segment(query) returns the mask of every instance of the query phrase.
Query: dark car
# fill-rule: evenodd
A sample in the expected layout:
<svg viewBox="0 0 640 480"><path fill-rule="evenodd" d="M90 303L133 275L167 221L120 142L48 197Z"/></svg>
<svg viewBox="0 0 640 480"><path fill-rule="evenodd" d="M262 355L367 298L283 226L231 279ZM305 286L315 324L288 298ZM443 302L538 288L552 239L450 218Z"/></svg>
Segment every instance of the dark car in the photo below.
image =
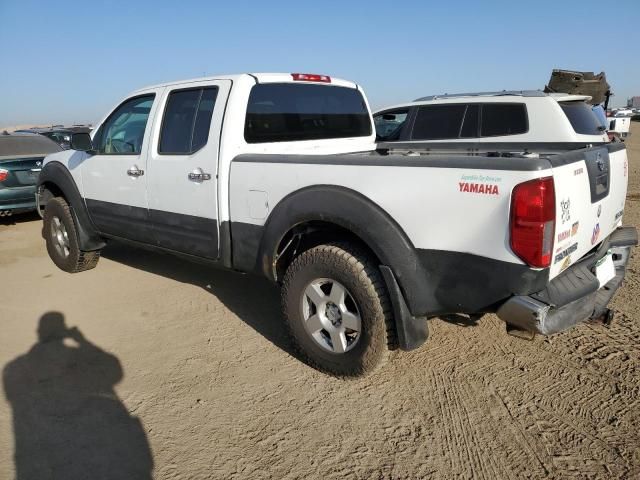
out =
<svg viewBox="0 0 640 480"><path fill-rule="evenodd" d="M0 133L0 216L9 216L15 213L20 213L35 210L35 187L44 157L51 153L63 151L59 145L45 136L25 133L17 134Z"/></svg>
<svg viewBox="0 0 640 480"><path fill-rule="evenodd" d="M57 126L53 126L48 128L34 128L18 130L15 133L32 133L42 135L47 137L54 141L64 149L70 149L71 134L79 132L90 132L92 128L84 126L75 126L69 127Z"/></svg>

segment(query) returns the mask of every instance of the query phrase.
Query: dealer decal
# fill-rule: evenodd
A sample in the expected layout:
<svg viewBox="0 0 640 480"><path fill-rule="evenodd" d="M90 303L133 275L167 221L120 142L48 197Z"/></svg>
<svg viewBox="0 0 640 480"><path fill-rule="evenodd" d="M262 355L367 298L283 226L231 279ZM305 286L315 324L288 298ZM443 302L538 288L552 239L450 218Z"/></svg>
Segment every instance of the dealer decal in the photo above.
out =
<svg viewBox="0 0 640 480"><path fill-rule="evenodd" d="M570 198L565 199L567 200L561 200L560 204L561 206L561 219L563 224L570 220Z"/></svg>
<svg viewBox="0 0 640 480"><path fill-rule="evenodd" d="M494 184L481 184L475 183L459 182L459 191L464 192L484 194L495 195L499 195L498 185Z"/></svg>
<svg viewBox="0 0 640 480"><path fill-rule="evenodd" d="M578 243L575 243L560 253L555 256L555 257L554 263L557 263L562 260L569 256L575 251L576 251L578 247Z"/></svg>
<svg viewBox="0 0 640 480"><path fill-rule="evenodd" d="M614 221L618 221L622 216L623 214L623 210L620 210L615 214Z"/></svg>
<svg viewBox="0 0 640 480"><path fill-rule="evenodd" d="M557 237L557 242L560 242L569 238L571 234L571 230L565 230L567 231L560 232Z"/></svg>
<svg viewBox="0 0 640 480"><path fill-rule="evenodd" d="M584 169L581 167L579 168L574 170L574 176L576 176L584 173Z"/></svg>
<svg viewBox="0 0 640 480"><path fill-rule="evenodd" d="M591 239L591 244L594 245L597 241L599 237L600 233L600 227L598 222L594 227Z"/></svg>
<svg viewBox="0 0 640 480"><path fill-rule="evenodd" d="M560 272L561 272L568 268L571 264L571 257L570 255L566 257L562 264L560 268Z"/></svg>
<svg viewBox="0 0 640 480"><path fill-rule="evenodd" d="M574 222L571 229L571 236L575 236L577 234L579 227L579 222Z"/></svg>

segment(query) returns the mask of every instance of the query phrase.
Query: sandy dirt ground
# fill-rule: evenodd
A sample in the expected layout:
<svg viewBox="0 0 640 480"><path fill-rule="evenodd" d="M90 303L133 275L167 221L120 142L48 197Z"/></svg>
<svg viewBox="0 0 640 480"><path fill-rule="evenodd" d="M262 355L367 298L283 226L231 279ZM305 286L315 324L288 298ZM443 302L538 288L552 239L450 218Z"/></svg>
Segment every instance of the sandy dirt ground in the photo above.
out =
<svg viewBox="0 0 640 480"><path fill-rule="evenodd" d="M640 478L640 250L634 254L625 285L615 298L616 320L610 327L585 324L559 335L527 341L506 335L503 323L490 314L476 323L437 319L430 322L431 339L418 351L396 354L392 362L365 380L343 381L320 374L294 357L282 331L277 291L261 279L216 271L165 256L116 245L108 246L96 270L73 276L59 271L47 257L37 216L26 216L0 226L0 365L3 369L3 393L0 397L0 479L21 478L293 479L298 478L464 478L493 479L584 478L625 479ZM640 224L640 124L635 124L629 143L630 185L624 223ZM38 336L57 339L38 342Z"/></svg>

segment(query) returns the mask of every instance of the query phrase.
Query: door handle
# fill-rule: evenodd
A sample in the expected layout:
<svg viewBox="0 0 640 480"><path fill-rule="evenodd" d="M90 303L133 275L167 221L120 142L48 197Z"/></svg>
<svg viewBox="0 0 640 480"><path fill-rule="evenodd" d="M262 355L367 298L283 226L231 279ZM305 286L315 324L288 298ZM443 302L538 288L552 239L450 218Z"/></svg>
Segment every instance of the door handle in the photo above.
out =
<svg viewBox="0 0 640 480"><path fill-rule="evenodd" d="M127 175L134 177L139 177L143 175L144 175L144 170L139 169L137 165L132 165L127 171Z"/></svg>
<svg viewBox="0 0 640 480"><path fill-rule="evenodd" d="M202 169L201 168L197 168L188 174L188 179L192 181L199 182L200 182L207 180L211 180L211 174L207 173L204 173Z"/></svg>

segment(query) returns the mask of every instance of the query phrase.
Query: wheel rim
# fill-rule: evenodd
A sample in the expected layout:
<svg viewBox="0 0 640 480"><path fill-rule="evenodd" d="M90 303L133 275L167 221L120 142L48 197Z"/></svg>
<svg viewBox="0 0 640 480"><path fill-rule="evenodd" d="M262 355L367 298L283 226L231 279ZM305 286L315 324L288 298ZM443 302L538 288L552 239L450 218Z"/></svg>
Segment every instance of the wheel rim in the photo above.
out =
<svg viewBox="0 0 640 480"><path fill-rule="evenodd" d="M311 281L303 292L301 305L302 309L302 315L306 330L311 337L320 347L329 352L337 354L345 353L354 348L360 338L362 329L361 315L354 298L344 286L335 280L324 278Z"/></svg>
<svg viewBox="0 0 640 480"><path fill-rule="evenodd" d="M58 216L53 216L51 226L51 234L54 246L56 250L59 255L65 258L69 256L69 239L67 231L65 226Z"/></svg>

